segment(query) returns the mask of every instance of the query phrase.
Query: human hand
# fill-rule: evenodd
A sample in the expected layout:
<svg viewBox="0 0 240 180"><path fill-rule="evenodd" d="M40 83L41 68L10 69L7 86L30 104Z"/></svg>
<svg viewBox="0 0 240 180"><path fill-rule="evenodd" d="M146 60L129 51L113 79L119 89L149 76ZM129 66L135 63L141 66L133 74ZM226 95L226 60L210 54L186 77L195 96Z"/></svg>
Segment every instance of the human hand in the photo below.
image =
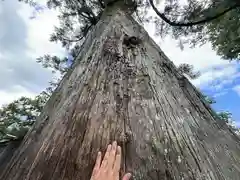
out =
<svg viewBox="0 0 240 180"><path fill-rule="evenodd" d="M92 173L91 180L119 180L119 173L121 165L121 147L119 146L117 146L117 142L115 140L113 143L108 145L107 150L103 159L102 164L101 162L102 156L101 152L98 152L98 153L95 165ZM129 180L131 176L131 174L130 173L126 173L122 179L123 180Z"/></svg>

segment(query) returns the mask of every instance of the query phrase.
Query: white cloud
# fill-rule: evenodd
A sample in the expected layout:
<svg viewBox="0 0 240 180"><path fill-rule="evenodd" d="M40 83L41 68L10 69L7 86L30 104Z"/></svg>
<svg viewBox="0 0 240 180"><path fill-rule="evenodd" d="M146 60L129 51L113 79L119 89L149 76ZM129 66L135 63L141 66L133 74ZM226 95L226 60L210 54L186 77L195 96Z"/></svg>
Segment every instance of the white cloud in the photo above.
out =
<svg viewBox="0 0 240 180"><path fill-rule="evenodd" d="M224 91L216 93L215 93L213 97L215 98L218 97L222 96L228 93L226 92L229 90L224 90Z"/></svg>
<svg viewBox="0 0 240 180"><path fill-rule="evenodd" d="M54 30L54 26L55 26L59 25L59 21L57 17L58 13L55 11L47 9L48 8L44 9L44 12L37 14L35 18L34 19L30 19L33 9L26 5L22 5L22 7L19 13L22 18L26 24L28 29L28 33L27 40L26 40L30 49L28 53L34 58L38 57L45 54L54 54L63 55L65 52L60 43L56 43L52 42L49 41L50 37L50 35Z"/></svg>
<svg viewBox="0 0 240 180"><path fill-rule="evenodd" d="M1 15L0 16L0 25L4 27L0 31L0 58L1 62L0 71L0 80L1 84L0 91L0 105L8 103L22 96L33 97L47 87L50 80L53 77L50 71L43 68L40 64L36 63L36 58L45 54L45 53L61 55L64 51L59 44L49 42L49 37L54 25L58 24L57 16L53 11L47 10L43 13L37 15L36 19L30 19L33 9L26 4L18 2L14 0L10 0L6 1L0 2Z"/></svg>
<svg viewBox="0 0 240 180"><path fill-rule="evenodd" d="M232 83L238 74L238 70L236 65L234 64L227 64L229 65L220 66L220 68L216 69L214 66L206 71L202 73L202 74L199 78L192 81L194 85L204 88L211 86L215 88L217 90L223 88L223 86L228 84Z"/></svg>
<svg viewBox="0 0 240 180"><path fill-rule="evenodd" d="M148 24L145 28L149 34L157 43L170 60L177 66L182 63L187 63L193 66L195 70L200 71L201 75L198 79L190 81L195 85L203 89L212 89L213 91L217 91L221 89L222 92L225 85L229 85L238 77L240 77L237 67L236 63L231 63L227 60L223 60L218 56L216 55L215 51L213 51L210 43L206 43L206 44L200 47L192 48L188 47L186 44L183 51L178 46L179 42L169 37L164 38L163 40L159 37L154 36L155 31L154 25ZM150 12L151 15L155 17L155 13ZM215 92L218 93L220 92Z"/></svg>
<svg viewBox="0 0 240 180"><path fill-rule="evenodd" d="M162 42L161 42L160 46L162 49L171 60L177 65L181 64L182 63L187 63L193 65L195 69L200 71L204 71L213 67L216 66L229 64L229 62L225 60L221 60L219 56L217 56L215 52L211 49L211 45L208 43L201 47L192 48L186 47L185 47L183 51L178 47L177 46L177 41L167 38L167 39Z"/></svg>
<svg viewBox="0 0 240 180"><path fill-rule="evenodd" d="M33 97L37 94L30 91L21 86L15 85L17 86L11 87L13 88L11 92L3 91L0 90L0 105L2 105L10 103L15 100L23 96L32 97Z"/></svg>
<svg viewBox="0 0 240 180"><path fill-rule="evenodd" d="M233 89L240 97L240 85L236 85L238 86L233 87Z"/></svg>
<svg viewBox="0 0 240 180"><path fill-rule="evenodd" d="M234 121L236 127L240 128L240 121Z"/></svg>
<svg viewBox="0 0 240 180"><path fill-rule="evenodd" d="M182 63L187 63L193 65L195 70L200 71L201 75L198 79L192 80L191 81L194 85L203 89L210 89L218 93L218 91L223 91L224 86L228 85L234 82L240 75L237 64L234 62L230 62L226 60L222 60L211 48L211 45L208 43L201 47L191 48L185 47L183 51L177 46L177 41L168 37L162 41L158 38L158 43L160 47L163 51L176 66ZM150 35L154 38L153 34Z"/></svg>
<svg viewBox="0 0 240 180"><path fill-rule="evenodd" d="M179 41L174 39L169 36L168 36L163 39L160 38L162 37L157 37L153 34L155 34L155 25L153 24L146 24L144 27L152 38L153 38L163 51L175 65L178 65L182 63L187 63L193 65L195 69L200 71L204 71L213 67L216 66L229 64L229 62L225 60L221 60L221 58L220 57L216 55L215 51L213 51L210 43L207 43L201 47L191 48L186 45L184 46L184 50L182 50L178 47ZM151 16L156 17L156 13L151 10L149 10L149 16Z"/></svg>

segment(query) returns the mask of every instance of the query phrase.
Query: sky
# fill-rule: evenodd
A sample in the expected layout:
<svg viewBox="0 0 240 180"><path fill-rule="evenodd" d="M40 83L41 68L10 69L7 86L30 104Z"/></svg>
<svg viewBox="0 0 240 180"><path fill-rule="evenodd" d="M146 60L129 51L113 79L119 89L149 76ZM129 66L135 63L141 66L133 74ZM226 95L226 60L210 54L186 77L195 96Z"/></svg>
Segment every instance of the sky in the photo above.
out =
<svg viewBox="0 0 240 180"><path fill-rule="evenodd" d="M46 9L42 10L38 8L38 12L24 3L20 3L16 0L7 0L5 1L0 1L0 63L0 106L8 103L22 96L33 97L38 94L48 86L48 82L52 79L52 75L51 71L43 68L40 64L36 63L36 58L45 54L60 55L67 53L62 49L60 44L53 43L49 42L49 36L53 30L54 25L58 25L57 13ZM238 110L240 106L240 65L236 62L230 62L222 59L211 49L211 45L208 43L203 46L192 49L185 46L183 51L177 46L178 42L168 37L163 40L154 36L154 28L148 25L145 28L169 58L177 65L184 63L192 64L196 70L201 72L201 76L197 79L191 81L194 85L202 90L206 94L214 97L218 102L212 106L217 111L222 111L226 110L232 113L237 125L240 126L240 111Z"/></svg>

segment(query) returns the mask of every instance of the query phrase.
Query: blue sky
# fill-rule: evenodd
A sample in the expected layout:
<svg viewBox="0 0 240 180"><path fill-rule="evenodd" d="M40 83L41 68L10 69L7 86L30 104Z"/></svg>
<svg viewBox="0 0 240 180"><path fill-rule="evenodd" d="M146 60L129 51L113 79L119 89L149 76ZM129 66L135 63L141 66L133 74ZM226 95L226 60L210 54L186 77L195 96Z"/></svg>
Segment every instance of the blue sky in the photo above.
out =
<svg viewBox="0 0 240 180"><path fill-rule="evenodd" d="M218 88L214 88L214 82L211 86L205 87L203 87L202 90L206 94L212 96L216 101L217 102L211 106L217 111L227 111L231 112L233 116L233 120L237 121L236 122L236 125L240 127L240 108L239 110L240 104L240 78L239 76L231 78L231 77L226 81L222 80L215 80L215 83L218 83L217 87ZM240 65L236 63L236 69L237 73L236 74L240 73ZM221 87L218 87L219 83ZM225 82L225 84L223 83L221 82Z"/></svg>
<svg viewBox="0 0 240 180"><path fill-rule="evenodd" d="M239 112L240 102L239 95L233 90L229 90L227 93L221 96L216 97L216 102L213 106L213 108L217 111L224 111L226 110L232 113L233 117L233 121L234 120L236 121L238 126L240 125L240 110ZM210 92L209 94L211 94ZM213 93L212 95L214 95Z"/></svg>
<svg viewBox="0 0 240 180"><path fill-rule="evenodd" d="M0 80L1 84L0 89L0 105L8 103L22 96L27 96L32 97L36 95L48 86L48 82L54 77L50 71L43 68L35 62L36 58L45 54L58 55L66 54L65 50L61 48L60 44L53 43L49 42L49 36L54 29L54 25L58 25L57 11L44 10L40 7L31 8L26 4L17 2L16 0L0 1L0 58L1 62L0 71ZM200 71L202 75L197 79L191 81L194 85L202 90L206 94L215 97L217 103L213 105L214 109L218 111L227 110L233 114L233 119L240 122L240 112L238 109L240 106L240 65L235 62L229 62L220 58L211 48L211 45L208 43L201 47L193 48L185 47L183 51L177 46L179 41L167 36L164 40L154 36L154 25L148 24L144 27L169 58L176 65L183 63L192 64L196 70Z"/></svg>
<svg viewBox="0 0 240 180"><path fill-rule="evenodd" d="M212 72L206 71L202 71L203 77L206 73L208 75L209 79L208 83L201 83L201 81L200 80L198 85L204 94L208 95L216 100L216 103L211 106L217 111L227 111L231 112L233 116L233 121L234 119L236 121L236 125L240 127L240 113L239 109L240 105L240 67L239 63L235 62L233 62L226 65L215 66L211 71ZM215 75L218 74L218 76Z"/></svg>

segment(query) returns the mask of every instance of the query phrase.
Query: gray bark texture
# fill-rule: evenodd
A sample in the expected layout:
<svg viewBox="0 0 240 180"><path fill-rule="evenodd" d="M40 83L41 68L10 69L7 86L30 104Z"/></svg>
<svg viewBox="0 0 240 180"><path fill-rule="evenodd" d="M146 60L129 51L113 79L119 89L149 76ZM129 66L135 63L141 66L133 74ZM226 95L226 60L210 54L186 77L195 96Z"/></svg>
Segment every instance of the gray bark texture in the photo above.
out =
<svg viewBox="0 0 240 180"><path fill-rule="evenodd" d="M240 180L240 142L237 136L224 124L220 124L213 114L211 109L203 100L199 93L186 78L177 72L176 68L141 26L129 15L119 8L113 6L105 11L100 21L88 35L80 53L73 67L65 76L44 109L33 129L28 133L23 142L1 174L1 180L89 180L98 150L104 151L109 143L116 139L123 149L122 169L121 174L125 172L132 172L134 180Z"/></svg>
<svg viewBox="0 0 240 180"><path fill-rule="evenodd" d="M20 140L16 140L11 142L7 144L1 144L0 147L0 172L1 174L1 170L2 172L4 168L7 164L13 155L14 153L20 145L22 141L22 139Z"/></svg>

